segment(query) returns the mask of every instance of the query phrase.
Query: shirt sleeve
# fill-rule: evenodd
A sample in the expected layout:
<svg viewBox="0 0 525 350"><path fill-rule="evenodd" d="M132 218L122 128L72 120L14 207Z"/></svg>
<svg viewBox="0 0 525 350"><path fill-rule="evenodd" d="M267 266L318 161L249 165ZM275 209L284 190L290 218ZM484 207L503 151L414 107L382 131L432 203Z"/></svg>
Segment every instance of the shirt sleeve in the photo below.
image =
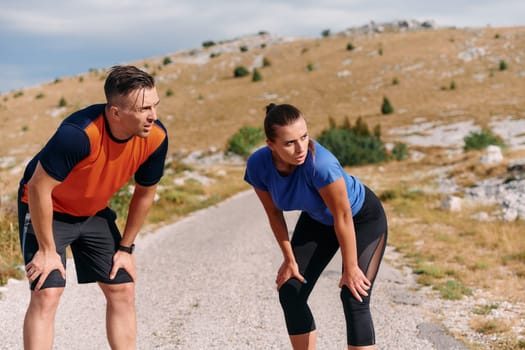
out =
<svg viewBox="0 0 525 350"><path fill-rule="evenodd" d="M135 173L135 182L142 186L150 186L154 185L158 183L162 177L164 172L164 166L167 153L168 149L168 137L166 136L161 144L149 157L139 168Z"/></svg>
<svg viewBox="0 0 525 350"><path fill-rule="evenodd" d="M52 177L60 182L64 181L74 167L82 160L89 155L90 149L89 139L83 130L72 124L62 124L44 147L40 153L39 160L46 172Z"/></svg>
<svg viewBox="0 0 525 350"><path fill-rule="evenodd" d="M247 163L246 169L244 177L244 180L251 185L259 190L268 191L268 187L263 180L264 177L262 173L264 168L265 168L264 164L263 151L256 151L248 158Z"/></svg>
<svg viewBox="0 0 525 350"><path fill-rule="evenodd" d="M316 154L313 160L313 170L312 181L313 185L317 190L322 188L334 182L343 176L343 169L341 165L337 159L332 153L325 149L321 147L316 147Z"/></svg>

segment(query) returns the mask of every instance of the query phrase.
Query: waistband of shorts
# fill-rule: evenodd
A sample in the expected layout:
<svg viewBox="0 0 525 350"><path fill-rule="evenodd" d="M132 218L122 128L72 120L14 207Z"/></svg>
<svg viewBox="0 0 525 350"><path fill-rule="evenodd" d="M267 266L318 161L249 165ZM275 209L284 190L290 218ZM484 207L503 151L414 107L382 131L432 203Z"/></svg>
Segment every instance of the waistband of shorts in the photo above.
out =
<svg viewBox="0 0 525 350"><path fill-rule="evenodd" d="M90 217L97 216L101 217L106 218L111 211L112 210L107 207L106 208L101 210L92 216L75 216L70 214L54 211L53 214L53 220L69 223L78 223L83 222L90 218Z"/></svg>
<svg viewBox="0 0 525 350"><path fill-rule="evenodd" d="M85 221L90 217L88 216L75 216L68 214L54 211L53 214L53 220L69 223L79 223Z"/></svg>

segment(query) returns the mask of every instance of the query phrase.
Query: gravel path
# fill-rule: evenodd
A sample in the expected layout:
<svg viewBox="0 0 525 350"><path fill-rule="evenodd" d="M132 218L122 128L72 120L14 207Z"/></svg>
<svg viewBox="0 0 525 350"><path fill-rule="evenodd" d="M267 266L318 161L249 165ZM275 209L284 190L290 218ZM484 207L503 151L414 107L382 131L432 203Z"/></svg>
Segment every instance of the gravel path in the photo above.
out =
<svg viewBox="0 0 525 350"><path fill-rule="evenodd" d="M290 349L282 315L274 285L274 277L281 260L281 255L268 226L266 217L255 195L249 190L216 206L197 212L185 219L142 237L137 241L138 280L137 285L138 349ZM387 250L386 262L382 264L373 295L372 304L378 348L391 350L446 349L466 349L444 333L441 326L432 322L424 307L426 301L422 295L412 291L412 278L389 266L387 261L396 257L392 250ZM108 349L105 334L105 301L97 285L77 285L71 259L68 263L68 285L62 298L56 320L55 349ZM318 349L346 349L344 323L337 285L340 277L340 259L339 253L322 275L311 297L311 302L318 328ZM0 311L0 349L22 349L22 323L29 296L27 281L11 281L1 290ZM290 229L298 214L290 212L287 216Z"/></svg>

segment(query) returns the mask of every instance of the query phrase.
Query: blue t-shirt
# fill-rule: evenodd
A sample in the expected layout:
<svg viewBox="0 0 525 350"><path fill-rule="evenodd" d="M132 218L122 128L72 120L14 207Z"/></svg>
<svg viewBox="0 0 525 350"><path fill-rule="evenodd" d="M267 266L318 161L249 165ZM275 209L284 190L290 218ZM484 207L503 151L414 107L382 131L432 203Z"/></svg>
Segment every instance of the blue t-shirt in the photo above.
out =
<svg viewBox="0 0 525 350"><path fill-rule="evenodd" d="M267 146L256 151L248 158L244 180L257 189L269 192L276 206L283 211L298 210L305 211L314 219L326 225L334 225L333 216L320 195L318 190L334 182L341 177L344 177L352 212L355 217L363 205L365 193L364 185L356 178L346 173L340 163L333 154L317 142L312 140L314 144L315 156L309 151L305 162L294 170L291 174L284 176L279 174L273 163L271 149Z"/></svg>

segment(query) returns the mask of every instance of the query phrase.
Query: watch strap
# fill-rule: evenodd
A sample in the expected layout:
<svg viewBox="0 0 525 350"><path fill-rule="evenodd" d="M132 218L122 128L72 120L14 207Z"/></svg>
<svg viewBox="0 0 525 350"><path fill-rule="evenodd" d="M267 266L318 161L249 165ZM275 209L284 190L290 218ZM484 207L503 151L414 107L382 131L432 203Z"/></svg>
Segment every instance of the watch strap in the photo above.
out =
<svg viewBox="0 0 525 350"><path fill-rule="evenodd" d="M132 245L128 247L128 246L119 245L118 248L119 251L123 251L128 253L131 254L133 253L135 246L135 244L132 244Z"/></svg>

